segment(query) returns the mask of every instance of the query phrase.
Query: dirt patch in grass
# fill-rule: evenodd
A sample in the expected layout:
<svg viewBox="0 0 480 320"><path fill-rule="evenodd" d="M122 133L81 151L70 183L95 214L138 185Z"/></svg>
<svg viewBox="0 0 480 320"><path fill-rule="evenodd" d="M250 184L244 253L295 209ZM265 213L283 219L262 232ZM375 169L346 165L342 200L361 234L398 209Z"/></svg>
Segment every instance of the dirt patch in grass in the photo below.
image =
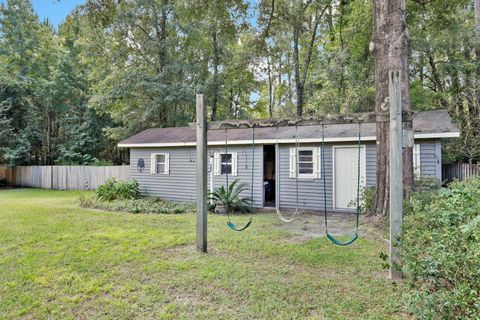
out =
<svg viewBox="0 0 480 320"><path fill-rule="evenodd" d="M326 237L326 231L324 217L323 213L309 211L298 214L292 222L285 223L278 219L277 228L280 230L289 232L292 236L285 239L286 242L293 243L303 243L313 239ZM329 233L337 237L344 238L351 237L356 231L356 215L352 213L348 213L328 212L328 229ZM385 241L383 237L383 232L380 228L382 225L375 219L362 215L360 218L360 225L358 231L359 236L378 241ZM285 217L294 217L293 212L286 212Z"/></svg>

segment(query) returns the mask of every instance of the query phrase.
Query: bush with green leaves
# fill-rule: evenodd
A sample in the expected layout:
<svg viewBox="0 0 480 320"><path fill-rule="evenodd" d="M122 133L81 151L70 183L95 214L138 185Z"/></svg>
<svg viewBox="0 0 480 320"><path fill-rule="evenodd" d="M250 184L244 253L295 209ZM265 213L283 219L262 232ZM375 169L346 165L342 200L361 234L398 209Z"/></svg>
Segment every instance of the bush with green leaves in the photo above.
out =
<svg viewBox="0 0 480 320"><path fill-rule="evenodd" d="M133 213L138 214L180 214L188 212L193 212L195 208L194 204L168 201L153 197L146 198L132 199L105 201L101 201L94 197L81 196L80 199L80 206L87 208L91 208L110 211L116 211Z"/></svg>
<svg viewBox="0 0 480 320"><path fill-rule="evenodd" d="M374 185L369 187L363 187L360 191L360 205L361 213L366 214L371 214L373 210L376 189ZM354 208L356 208L356 198L349 203L349 207Z"/></svg>
<svg viewBox="0 0 480 320"><path fill-rule="evenodd" d="M212 192L210 193L209 198L210 203L209 207L213 210L218 206L226 208L234 212L246 213L251 211L251 204L253 200L249 197L242 197L241 193L248 190L247 184L242 183L236 178L226 189L223 185L217 188Z"/></svg>
<svg viewBox="0 0 480 320"><path fill-rule="evenodd" d="M104 184L100 185L96 190L96 195L99 200L104 201L120 200L133 199L137 199L140 197L139 186L138 182L134 180L126 181L118 181L113 178L107 180Z"/></svg>
<svg viewBox="0 0 480 320"><path fill-rule="evenodd" d="M399 240L402 268L408 285L410 289L406 295L406 309L420 319L479 319L480 311L480 177L460 182L451 183L447 189L413 193L405 207L406 213L403 226L403 234Z"/></svg>
<svg viewBox="0 0 480 320"><path fill-rule="evenodd" d="M4 188L9 186L9 181L7 179L3 178L1 179L0 180L0 188Z"/></svg>

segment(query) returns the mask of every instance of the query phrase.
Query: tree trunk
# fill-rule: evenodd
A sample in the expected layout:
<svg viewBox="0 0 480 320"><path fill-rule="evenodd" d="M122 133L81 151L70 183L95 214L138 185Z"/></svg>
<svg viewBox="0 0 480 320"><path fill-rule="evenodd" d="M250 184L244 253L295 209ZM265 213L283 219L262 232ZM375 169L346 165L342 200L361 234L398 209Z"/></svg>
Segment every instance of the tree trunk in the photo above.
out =
<svg viewBox="0 0 480 320"><path fill-rule="evenodd" d="M408 85L409 81L408 66L408 52L409 38L406 25L405 6L405 0L372 0L373 10L373 20L374 24L370 48L374 58L376 96L375 94L375 112L389 112L389 102L388 87L389 83L388 72L392 70L400 70L402 75L402 110L410 110L409 90ZM376 183L377 189L372 213L383 216L388 214L390 192L389 187L389 122L378 122L376 126L377 154L376 164L377 170ZM403 157L404 168L403 179L406 188L413 188L413 157L412 147L404 148ZM404 122L404 129L412 129L412 122Z"/></svg>
<svg viewBox="0 0 480 320"><path fill-rule="evenodd" d="M444 87L437 68L434 56L431 54L429 54L428 57L428 62L431 70L432 76L432 78L434 82L436 91L442 93L444 92Z"/></svg>
<svg viewBox="0 0 480 320"><path fill-rule="evenodd" d="M292 101L292 80L291 73L292 71L291 66L292 64L290 50L288 50L287 53L286 68L287 66L287 85L288 89L287 94L287 100L291 105Z"/></svg>
<svg viewBox="0 0 480 320"><path fill-rule="evenodd" d="M162 0L162 5L158 24L156 26L156 35L158 43L158 72L161 73L165 67L166 61L166 53L165 53L167 33L166 29L167 21L167 12L168 0Z"/></svg>
<svg viewBox="0 0 480 320"><path fill-rule="evenodd" d="M303 113L303 87L301 82L300 73L299 49L299 31L297 27L294 27L293 51L294 67L294 72L296 91L296 115L301 117Z"/></svg>
<svg viewBox="0 0 480 320"><path fill-rule="evenodd" d="M283 56L280 52L279 56L278 67L278 85L280 86L282 83L282 56Z"/></svg>
<svg viewBox="0 0 480 320"><path fill-rule="evenodd" d="M468 124L468 128L474 136L477 126L478 113L477 111L478 107L474 95L469 92L468 89L472 87L471 79L472 75L471 71L467 68L465 71L465 80L464 86L467 90L467 94L466 94L465 98L465 102L467 107L469 118ZM464 55L465 61L471 62L471 55L470 48L466 47L464 50Z"/></svg>
<svg viewBox="0 0 480 320"><path fill-rule="evenodd" d="M272 80L273 82L272 76L272 72L271 61L269 56L267 56L267 63L268 81L268 85L269 103L268 108L269 113L269 117L272 118L273 116L273 87Z"/></svg>
<svg viewBox="0 0 480 320"><path fill-rule="evenodd" d="M479 107L480 109L480 0L475 0L474 6L475 8L475 23L476 45L475 49L476 61L476 83L475 90L476 88L477 112L477 117L479 113L480 115Z"/></svg>
<svg viewBox="0 0 480 320"><path fill-rule="evenodd" d="M217 36L217 32L215 29L212 33L213 61L213 74L212 97L211 121L215 121L217 118L218 92L218 70L220 57L219 56L218 41Z"/></svg>

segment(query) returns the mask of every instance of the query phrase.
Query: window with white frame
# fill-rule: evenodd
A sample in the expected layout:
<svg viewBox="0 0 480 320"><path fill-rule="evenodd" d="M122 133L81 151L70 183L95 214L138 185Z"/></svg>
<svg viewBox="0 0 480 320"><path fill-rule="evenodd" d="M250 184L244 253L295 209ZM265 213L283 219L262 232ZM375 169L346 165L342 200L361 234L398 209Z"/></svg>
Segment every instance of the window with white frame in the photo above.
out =
<svg viewBox="0 0 480 320"><path fill-rule="evenodd" d="M228 175L237 176L237 152L231 152L227 153L214 153L214 175L218 176L228 174Z"/></svg>
<svg viewBox="0 0 480 320"><path fill-rule="evenodd" d="M169 154L167 153L156 153L151 155L151 174L169 174Z"/></svg>
<svg viewBox="0 0 480 320"><path fill-rule="evenodd" d="M221 168L221 174L232 174L232 154L230 153L226 154L220 154Z"/></svg>
<svg viewBox="0 0 480 320"><path fill-rule="evenodd" d="M298 176L298 178L320 178L320 147L301 147L297 148L290 148L290 177L294 178Z"/></svg>

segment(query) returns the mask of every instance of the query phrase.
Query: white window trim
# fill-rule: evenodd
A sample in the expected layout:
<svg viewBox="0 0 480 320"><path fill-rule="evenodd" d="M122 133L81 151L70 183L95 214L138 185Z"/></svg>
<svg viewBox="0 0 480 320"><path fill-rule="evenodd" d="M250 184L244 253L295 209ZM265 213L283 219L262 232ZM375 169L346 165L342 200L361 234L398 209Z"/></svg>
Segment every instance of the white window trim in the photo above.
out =
<svg viewBox="0 0 480 320"><path fill-rule="evenodd" d="M290 152L290 178L307 179L321 179L321 147L315 147L291 147ZM303 174L299 173L299 153L302 151L312 151L312 173L307 174L303 173Z"/></svg>
<svg viewBox="0 0 480 320"><path fill-rule="evenodd" d="M221 160L222 158L221 156L225 154L231 155L231 173L227 174L232 176L236 176L238 175L237 166L237 159L238 157L237 152L227 152L229 153L221 152L215 152L214 155L214 175L216 176L227 175L224 173L223 175L221 172L222 164Z"/></svg>
<svg viewBox="0 0 480 320"><path fill-rule="evenodd" d="M151 156L151 174L154 175L169 175L170 173L170 160L169 153L152 153ZM163 155L165 160L164 161L164 172L157 172L157 167L158 161L157 163L158 156L160 156Z"/></svg>
<svg viewBox="0 0 480 320"><path fill-rule="evenodd" d="M421 145L417 143L415 145L414 143L413 154L413 160L412 158L413 165L414 177L417 179L421 178Z"/></svg>

